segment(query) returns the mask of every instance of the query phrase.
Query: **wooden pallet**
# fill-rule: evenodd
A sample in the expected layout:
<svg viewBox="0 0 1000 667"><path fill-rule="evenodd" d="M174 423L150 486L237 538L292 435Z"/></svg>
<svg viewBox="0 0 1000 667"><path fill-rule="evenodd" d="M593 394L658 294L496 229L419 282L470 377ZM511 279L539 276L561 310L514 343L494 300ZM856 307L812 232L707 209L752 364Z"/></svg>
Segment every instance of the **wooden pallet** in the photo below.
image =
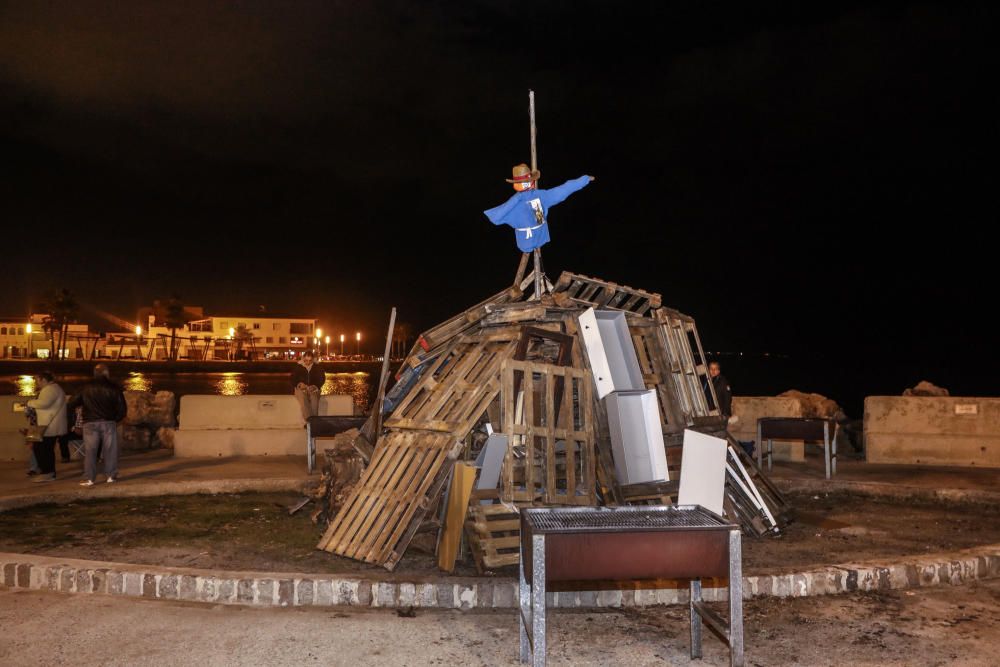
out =
<svg viewBox="0 0 1000 667"><path fill-rule="evenodd" d="M621 310L643 316L660 307L662 299L661 295L573 273L563 272L553 288L553 296L557 304L561 305L572 302L602 309Z"/></svg>
<svg viewBox="0 0 1000 667"><path fill-rule="evenodd" d="M549 505L592 505L596 504L594 479L595 470L593 420L592 377L588 370L507 359L502 363L502 407L503 432L512 440L503 466L503 499L508 502L529 503L539 502Z"/></svg>
<svg viewBox="0 0 1000 667"><path fill-rule="evenodd" d="M519 564L520 518L517 512L501 504L480 505L478 499L474 497L470 506L465 525L467 538L477 569L481 575L487 570Z"/></svg>
<svg viewBox="0 0 1000 667"><path fill-rule="evenodd" d="M463 444L449 433L391 431L381 440L365 473L319 543L318 548L354 559L377 564L393 569L428 511L436 501L450 470L446 463L455 460Z"/></svg>

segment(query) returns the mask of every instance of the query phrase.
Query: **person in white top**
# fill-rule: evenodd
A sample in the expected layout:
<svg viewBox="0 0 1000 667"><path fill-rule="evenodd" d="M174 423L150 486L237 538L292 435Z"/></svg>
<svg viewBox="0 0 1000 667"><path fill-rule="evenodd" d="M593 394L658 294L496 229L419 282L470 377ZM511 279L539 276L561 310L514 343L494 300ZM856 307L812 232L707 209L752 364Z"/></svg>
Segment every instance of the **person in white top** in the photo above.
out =
<svg viewBox="0 0 1000 667"><path fill-rule="evenodd" d="M41 473L33 481L38 482L54 481L56 477L55 462L55 446L58 439L67 433L67 400L64 391L56 382L52 374L48 372L42 372L36 377L40 390L37 398L27 401L27 406L36 410L38 426L45 426L42 441L33 444L33 451Z"/></svg>

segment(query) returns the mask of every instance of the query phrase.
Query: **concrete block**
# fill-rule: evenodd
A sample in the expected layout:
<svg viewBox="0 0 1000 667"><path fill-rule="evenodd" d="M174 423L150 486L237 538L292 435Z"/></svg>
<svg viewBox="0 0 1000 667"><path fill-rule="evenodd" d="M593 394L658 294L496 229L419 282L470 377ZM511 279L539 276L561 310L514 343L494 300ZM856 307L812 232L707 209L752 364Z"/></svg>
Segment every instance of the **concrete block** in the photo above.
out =
<svg viewBox="0 0 1000 667"><path fill-rule="evenodd" d="M316 605L329 606L334 603L334 595L332 582L329 580L320 580L316 582L316 588L314 601Z"/></svg>
<svg viewBox="0 0 1000 667"><path fill-rule="evenodd" d="M275 581L270 579L262 579L256 581L256 589L257 591L256 602L263 605L270 605L274 602L275 594Z"/></svg>
<svg viewBox="0 0 1000 667"><path fill-rule="evenodd" d="M296 587L296 596L295 601L297 605L312 605L315 598L315 588L313 580L308 579L304 579L297 582Z"/></svg>
<svg viewBox="0 0 1000 667"><path fill-rule="evenodd" d="M732 405L733 413L738 419L735 425L730 431L740 441L757 441L757 420L761 418L786 417L803 417L803 407L799 399L788 397L750 396L734 396ZM774 461L804 461L804 441L783 441L775 440L774 445ZM761 443L757 443L758 449Z"/></svg>
<svg viewBox="0 0 1000 667"><path fill-rule="evenodd" d="M210 395L186 395L181 397L179 420L179 431L211 429L249 429L253 430L268 429L302 428L301 412L296 399L289 390L289 394L228 396ZM355 412L354 398L349 395L326 395L320 399L320 416L352 416Z"/></svg>
<svg viewBox="0 0 1000 667"><path fill-rule="evenodd" d="M294 602L294 580L282 579L277 582L277 594L276 601L279 606L291 606Z"/></svg>
<svg viewBox="0 0 1000 667"><path fill-rule="evenodd" d="M1000 398L958 397L873 396L866 398L864 422L866 457L872 463L1000 467Z"/></svg>

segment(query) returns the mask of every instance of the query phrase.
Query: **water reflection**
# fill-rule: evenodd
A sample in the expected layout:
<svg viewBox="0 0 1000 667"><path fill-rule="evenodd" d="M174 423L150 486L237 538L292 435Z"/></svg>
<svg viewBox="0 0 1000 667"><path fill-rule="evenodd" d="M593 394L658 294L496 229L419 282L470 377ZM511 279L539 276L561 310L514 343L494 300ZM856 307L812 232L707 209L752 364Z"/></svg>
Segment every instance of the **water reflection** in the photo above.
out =
<svg viewBox="0 0 1000 667"><path fill-rule="evenodd" d="M16 382L18 396L35 396L37 393L37 387L35 377L32 375L19 375Z"/></svg>
<svg viewBox="0 0 1000 667"><path fill-rule="evenodd" d="M125 390L136 391L152 391L153 387L153 381L142 373L138 372L131 372L127 378L123 381L123 387Z"/></svg>
<svg viewBox="0 0 1000 667"><path fill-rule="evenodd" d="M225 396L239 396L244 395L247 391L248 384L244 378L243 373L233 372L221 373L222 376L215 385L218 394Z"/></svg>
<svg viewBox="0 0 1000 667"><path fill-rule="evenodd" d="M321 393L325 395L332 394L347 394L352 396L356 406L363 410L368 408L370 385L370 374L366 372L357 372L353 373L325 373L325 381Z"/></svg>

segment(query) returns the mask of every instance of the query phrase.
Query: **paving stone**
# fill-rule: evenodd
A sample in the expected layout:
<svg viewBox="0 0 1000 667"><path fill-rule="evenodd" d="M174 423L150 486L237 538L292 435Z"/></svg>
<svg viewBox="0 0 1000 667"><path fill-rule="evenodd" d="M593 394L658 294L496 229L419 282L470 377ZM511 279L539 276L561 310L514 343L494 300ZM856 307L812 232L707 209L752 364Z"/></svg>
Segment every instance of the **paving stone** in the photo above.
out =
<svg viewBox="0 0 1000 667"><path fill-rule="evenodd" d="M297 582L296 589L296 604L301 605L312 605L314 601L314 582L310 579L304 579Z"/></svg>
<svg viewBox="0 0 1000 667"><path fill-rule="evenodd" d="M178 586L179 584L177 575L170 574L160 576L158 584L158 597L166 599L177 599L178 595Z"/></svg>
<svg viewBox="0 0 1000 667"><path fill-rule="evenodd" d="M294 581L289 579L282 579L277 582L277 604L281 606L291 606L294 602Z"/></svg>
<svg viewBox="0 0 1000 667"><path fill-rule="evenodd" d="M17 565L16 574L16 586L20 588L30 588L31 580L31 565L28 563L22 563Z"/></svg>
<svg viewBox="0 0 1000 667"><path fill-rule="evenodd" d="M390 608L395 606L397 597L398 589L397 585L392 582L378 582L375 586L375 593L374 606Z"/></svg>
<svg viewBox="0 0 1000 667"><path fill-rule="evenodd" d="M328 580L321 580L316 582L315 605L329 606L333 604L333 588L332 581Z"/></svg>
<svg viewBox="0 0 1000 667"><path fill-rule="evenodd" d="M274 603L275 589L275 584L274 580L268 579L262 579L256 581L257 595L256 601L260 604L265 605L270 605Z"/></svg>
<svg viewBox="0 0 1000 667"><path fill-rule="evenodd" d="M125 594L131 596L137 597L142 595L143 574L130 572L125 574Z"/></svg>
<svg viewBox="0 0 1000 667"><path fill-rule="evenodd" d="M50 590L59 590L60 574L60 568L53 566L46 569L46 582L45 587Z"/></svg>
<svg viewBox="0 0 1000 667"><path fill-rule="evenodd" d="M237 601L248 604L253 603L254 597L253 580L247 579L242 579L238 581L237 592Z"/></svg>
<svg viewBox="0 0 1000 667"><path fill-rule="evenodd" d="M370 582L362 581L357 584L357 604L360 606L370 606L372 601L373 587Z"/></svg>
<svg viewBox="0 0 1000 667"><path fill-rule="evenodd" d="M480 608L492 608L494 604L494 584L490 582L479 582L476 587L476 605Z"/></svg>
<svg viewBox="0 0 1000 667"><path fill-rule="evenodd" d="M445 584L437 584L437 606L443 608L456 608L455 591L453 584Z"/></svg>
<svg viewBox="0 0 1000 667"><path fill-rule="evenodd" d="M217 600L218 594L218 580L214 577L197 577L198 599L205 602L213 602Z"/></svg>
<svg viewBox="0 0 1000 667"><path fill-rule="evenodd" d="M157 586L156 575L152 574L144 574L142 580L142 597L151 598L155 598L157 593Z"/></svg>
<svg viewBox="0 0 1000 667"><path fill-rule="evenodd" d="M620 607L623 593L619 590L602 590L597 593L597 606L602 607Z"/></svg>
<svg viewBox="0 0 1000 667"><path fill-rule="evenodd" d="M416 606L416 584L403 582L398 584L398 604L400 608L405 608L413 606Z"/></svg>
<svg viewBox="0 0 1000 667"><path fill-rule="evenodd" d="M91 593L103 594L107 592L108 578L108 569L98 569L91 572Z"/></svg>
<svg viewBox="0 0 1000 667"><path fill-rule="evenodd" d="M125 591L125 574L117 571L110 571L108 578L108 593L114 595L122 595Z"/></svg>
<svg viewBox="0 0 1000 667"><path fill-rule="evenodd" d="M415 598L414 602L416 606L425 607L437 607L436 588L434 584L425 583L416 585Z"/></svg>
<svg viewBox="0 0 1000 667"><path fill-rule="evenodd" d="M3 576L3 583L10 587L14 587L16 584L16 573L17 563L5 563L2 570Z"/></svg>
<svg viewBox="0 0 1000 667"><path fill-rule="evenodd" d="M179 598L183 600L197 600L197 581L196 577L189 575L181 575L179 582Z"/></svg>
<svg viewBox="0 0 1000 667"><path fill-rule="evenodd" d="M73 568L65 567L60 570L60 585L59 590L63 592L71 592L75 591L76 577L76 573Z"/></svg>
<svg viewBox="0 0 1000 667"><path fill-rule="evenodd" d="M235 601L238 585L236 580L232 578L225 578L216 580L217 594L217 602L230 603Z"/></svg>
<svg viewBox="0 0 1000 667"><path fill-rule="evenodd" d="M508 609L518 607L518 586L514 583L496 583L493 587L493 608Z"/></svg>
<svg viewBox="0 0 1000 667"><path fill-rule="evenodd" d="M474 585L458 584L456 587L456 596L458 604L458 608L465 610L475 608L477 604L477 591Z"/></svg>

